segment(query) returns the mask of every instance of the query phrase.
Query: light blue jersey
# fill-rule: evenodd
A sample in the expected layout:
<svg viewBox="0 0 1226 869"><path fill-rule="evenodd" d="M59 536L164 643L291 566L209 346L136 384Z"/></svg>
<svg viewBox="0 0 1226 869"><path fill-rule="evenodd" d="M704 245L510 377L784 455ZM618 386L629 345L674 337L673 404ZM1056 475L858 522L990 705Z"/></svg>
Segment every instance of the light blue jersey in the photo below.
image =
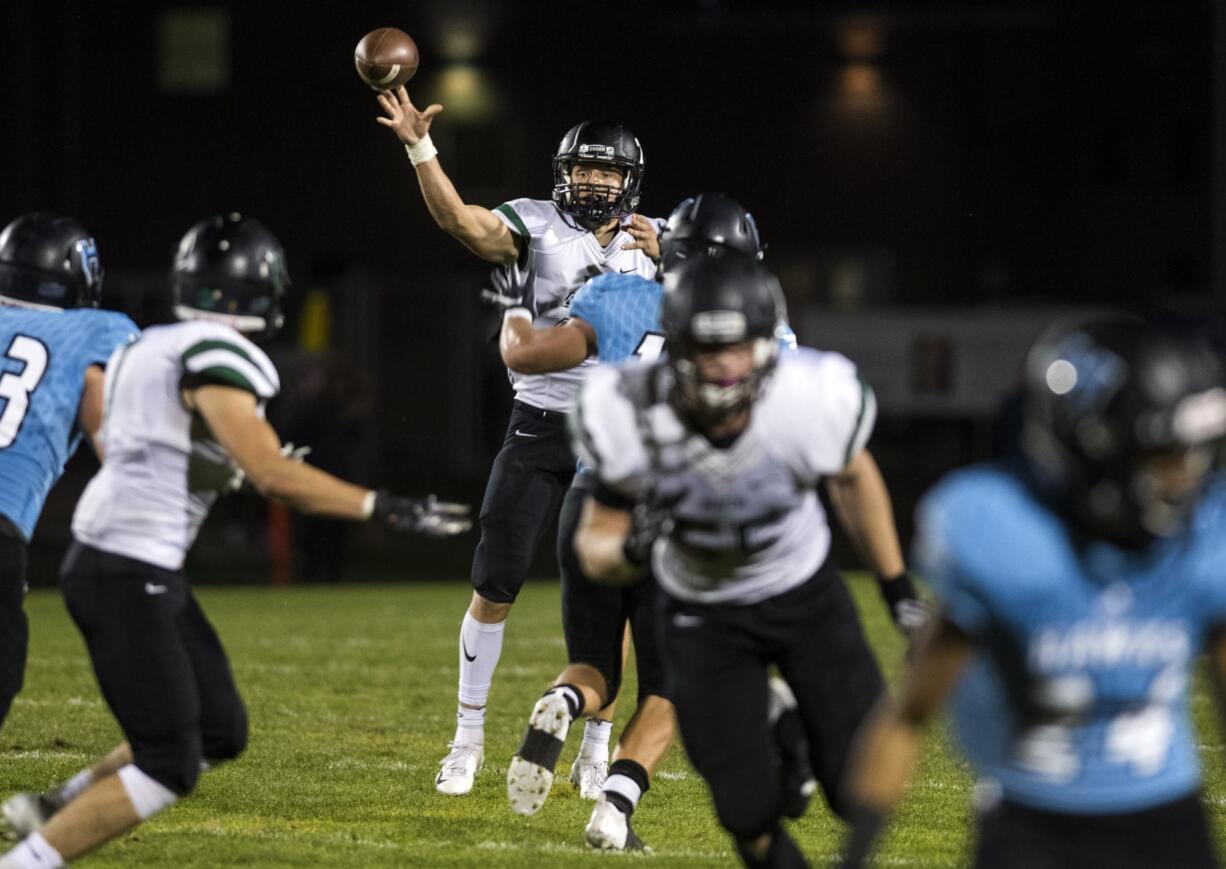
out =
<svg viewBox="0 0 1226 869"><path fill-rule="evenodd" d="M916 562L935 588L946 617L972 638L979 652L952 702L955 729L980 775L998 781L1007 799L1042 810L1090 814L1133 812L1187 796L1199 787L1200 773L1188 706L1189 672L1211 629L1226 622L1226 483L1215 478L1182 538L1158 541L1142 553L1130 553L1100 542L1076 549L1062 521L1033 496L1019 472L986 464L954 473L923 499L919 513Z"/></svg>
<svg viewBox="0 0 1226 869"><path fill-rule="evenodd" d="M653 361L663 353L665 335L660 324L660 310L663 288L659 282L633 274L605 273L585 282L571 301L570 315L584 320L591 325L597 336L597 360L603 363L619 363L636 356L642 361Z"/></svg>
<svg viewBox="0 0 1226 869"><path fill-rule="evenodd" d="M113 350L132 341L139 332L133 321L121 313L91 309L39 310L0 305L0 514L12 521L28 541L31 536L49 490L63 472L64 465L78 446L82 433L76 425L87 369L90 365L105 365Z"/></svg>
<svg viewBox="0 0 1226 869"><path fill-rule="evenodd" d="M639 361L653 361L663 354L665 338L659 317L664 287L658 282L632 274L606 273L588 280L579 290L571 301L570 316L582 319L591 325L597 335L597 360L603 363L622 363L634 357ZM787 323L780 323L775 332L782 350L795 350L797 346L796 335Z"/></svg>

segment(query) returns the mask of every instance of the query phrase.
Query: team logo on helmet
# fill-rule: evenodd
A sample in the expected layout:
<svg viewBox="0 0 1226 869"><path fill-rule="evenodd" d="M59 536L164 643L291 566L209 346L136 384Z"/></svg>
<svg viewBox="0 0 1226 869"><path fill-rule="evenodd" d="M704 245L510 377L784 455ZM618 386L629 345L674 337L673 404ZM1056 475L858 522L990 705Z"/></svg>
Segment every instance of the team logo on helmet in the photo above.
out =
<svg viewBox="0 0 1226 869"><path fill-rule="evenodd" d="M95 240L91 237L78 240L74 245L74 249L81 263L88 282L92 286L101 280L102 274L102 268L101 261Z"/></svg>

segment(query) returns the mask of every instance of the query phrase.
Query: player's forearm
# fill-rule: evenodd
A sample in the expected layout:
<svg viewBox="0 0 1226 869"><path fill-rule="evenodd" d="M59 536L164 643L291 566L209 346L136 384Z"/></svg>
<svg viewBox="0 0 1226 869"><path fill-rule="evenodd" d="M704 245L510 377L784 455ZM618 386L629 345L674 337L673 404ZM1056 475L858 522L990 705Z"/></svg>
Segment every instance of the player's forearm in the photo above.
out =
<svg viewBox="0 0 1226 869"><path fill-rule="evenodd" d="M500 350L503 361L511 370L525 374L537 374L568 370L580 364L587 358L588 350L583 333L570 323L549 328L539 329L534 326L531 315L526 308L511 308L505 313L500 336Z"/></svg>
<svg viewBox="0 0 1226 869"><path fill-rule="evenodd" d="M889 492L874 461L858 462L854 473L830 480L829 491L838 517L866 565L878 575L892 577L900 574L906 569L895 523Z"/></svg>
<svg viewBox="0 0 1226 869"><path fill-rule="evenodd" d="M901 799L917 761L921 735L916 725L899 717L892 702L887 699L881 702L858 737L851 759L848 778L848 797L851 804L887 814Z"/></svg>
<svg viewBox="0 0 1226 869"><path fill-rule="evenodd" d="M415 166L418 180L427 209L438 226L484 260L501 264L508 264L514 261L518 253L510 232L501 221L485 208L465 203L436 158Z"/></svg>
<svg viewBox="0 0 1226 869"><path fill-rule="evenodd" d="M338 518L359 521L369 518L370 512L369 489L349 483L323 471L301 462L281 458L247 473L248 480L264 496L287 504L299 512L332 516Z"/></svg>

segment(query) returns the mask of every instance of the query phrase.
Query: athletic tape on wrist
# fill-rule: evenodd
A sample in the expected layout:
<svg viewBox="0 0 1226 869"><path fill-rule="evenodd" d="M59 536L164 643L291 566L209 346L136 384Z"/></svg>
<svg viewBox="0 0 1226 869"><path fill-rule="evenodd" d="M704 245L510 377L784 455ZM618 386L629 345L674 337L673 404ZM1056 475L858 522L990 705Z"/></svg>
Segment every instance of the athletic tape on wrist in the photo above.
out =
<svg viewBox="0 0 1226 869"><path fill-rule="evenodd" d="M361 509L361 513L363 520L369 520L373 514L377 496L375 491L372 490L367 492L364 498Z"/></svg>
<svg viewBox="0 0 1226 869"><path fill-rule="evenodd" d="M430 135L428 134L423 137L414 145L405 145L406 152L413 166L416 166L435 158L438 152L436 147L433 144Z"/></svg>
<svg viewBox="0 0 1226 869"><path fill-rule="evenodd" d="M520 306L515 306L507 309L504 313L504 320L521 319L531 322L533 321L532 313L528 308Z"/></svg>

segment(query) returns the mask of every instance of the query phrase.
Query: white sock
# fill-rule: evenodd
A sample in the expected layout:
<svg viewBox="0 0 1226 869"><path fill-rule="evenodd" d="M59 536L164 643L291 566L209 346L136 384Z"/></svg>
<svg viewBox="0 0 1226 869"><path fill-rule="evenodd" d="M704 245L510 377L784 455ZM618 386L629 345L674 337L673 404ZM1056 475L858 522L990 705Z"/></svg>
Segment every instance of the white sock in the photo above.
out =
<svg viewBox="0 0 1226 869"><path fill-rule="evenodd" d="M612 722L590 717L586 721L583 739L580 749L580 756L587 760L608 760L608 748L612 727Z"/></svg>
<svg viewBox="0 0 1226 869"><path fill-rule="evenodd" d="M643 792L637 783L628 776L616 773L606 779L603 791L617 794L626 799L630 804L632 808L637 806Z"/></svg>
<svg viewBox="0 0 1226 869"><path fill-rule="evenodd" d="M466 613L461 625L459 647L459 682L458 697L460 705L456 735L456 742L483 744L483 735L485 712L493 676L501 654L505 623L487 624L477 621L470 613Z"/></svg>
<svg viewBox="0 0 1226 869"><path fill-rule="evenodd" d="M41 834L36 832L29 836L0 859L0 869L57 869L66 865L61 856L45 839Z"/></svg>

